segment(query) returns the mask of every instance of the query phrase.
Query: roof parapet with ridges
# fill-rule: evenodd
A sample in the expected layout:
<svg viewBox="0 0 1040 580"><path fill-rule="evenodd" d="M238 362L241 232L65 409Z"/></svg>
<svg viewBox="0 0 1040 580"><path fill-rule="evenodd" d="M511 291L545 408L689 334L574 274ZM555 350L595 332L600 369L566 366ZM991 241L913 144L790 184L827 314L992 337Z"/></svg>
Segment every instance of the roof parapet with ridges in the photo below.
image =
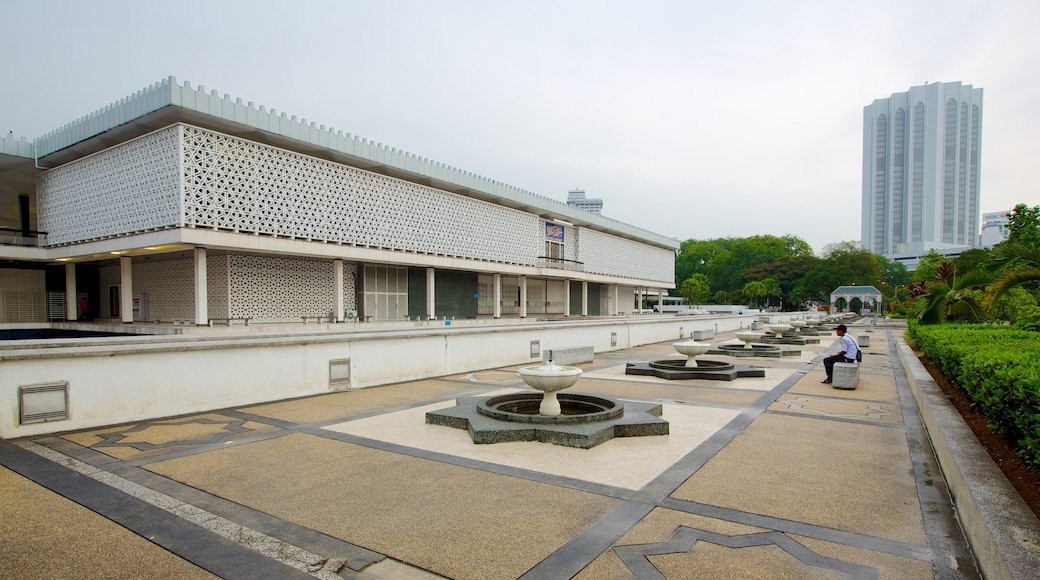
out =
<svg viewBox="0 0 1040 580"><path fill-rule="evenodd" d="M679 248L679 241L604 216L581 211L567 205L563 202L388 146L313 122L260 106L225 94L221 97L215 89L208 93L203 85L193 88L187 80L180 86L174 76L165 79L36 139L36 156L43 157L160 109L171 105L375 162L415 174L446 182L551 212L560 219L582 222L671 249Z"/></svg>
<svg viewBox="0 0 1040 580"><path fill-rule="evenodd" d="M33 143L24 137L16 138L11 135L0 137L0 153L7 155L22 157L34 159L33 147Z"/></svg>

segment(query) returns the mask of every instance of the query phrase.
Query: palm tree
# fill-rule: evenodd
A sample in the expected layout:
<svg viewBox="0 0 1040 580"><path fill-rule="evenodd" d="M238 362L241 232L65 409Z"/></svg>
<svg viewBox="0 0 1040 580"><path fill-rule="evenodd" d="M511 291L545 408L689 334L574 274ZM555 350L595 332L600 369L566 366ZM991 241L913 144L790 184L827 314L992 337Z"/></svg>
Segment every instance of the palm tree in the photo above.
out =
<svg viewBox="0 0 1040 580"><path fill-rule="evenodd" d="M1040 247L1021 243L1005 243L997 246L994 250L994 254L991 264L1002 271L999 278L993 283L992 292L987 299L987 305L991 305L996 300L1015 287L1024 285L1031 282L1040 282Z"/></svg>
<svg viewBox="0 0 1040 580"><path fill-rule="evenodd" d="M916 298L914 307L917 318L922 324L935 324L945 321L954 311L977 322L988 322L988 316L983 306L969 291L982 288L993 282L994 275L980 268L958 277L955 267L950 263L944 261L936 269L936 280L928 285L922 294Z"/></svg>

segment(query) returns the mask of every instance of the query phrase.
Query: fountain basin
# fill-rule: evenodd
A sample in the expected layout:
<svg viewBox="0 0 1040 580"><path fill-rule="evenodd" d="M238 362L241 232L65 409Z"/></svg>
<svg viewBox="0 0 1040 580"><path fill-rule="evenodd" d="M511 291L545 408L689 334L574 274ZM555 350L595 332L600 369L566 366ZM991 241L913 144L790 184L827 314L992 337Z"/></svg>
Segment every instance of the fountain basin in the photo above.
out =
<svg viewBox="0 0 1040 580"><path fill-rule="evenodd" d="M478 413L495 419L523 423L548 424L569 424L588 423L613 419L624 415L624 406L614 399L577 393L563 393L558 395L561 411L560 415L550 416L543 415L539 412L542 396L534 393L515 393L506 395L492 397L478 402L476 408Z"/></svg>
<svg viewBox="0 0 1040 580"><path fill-rule="evenodd" d="M532 412L538 405L538 393L528 393L487 397L464 397L457 399L455 406L426 413L426 424L450 427L467 431L475 444L533 441L586 449L596 446L616 437L633 437L667 435L669 431L669 423L661 417L663 408L662 404L631 401L622 402L604 395L591 395L576 393L564 393L560 395L565 410L560 416L548 417ZM514 413L509 406L508 399L519 398L517 405L528 405L522 412ZM569 409L586 408L589 412L570 415Z"/></svg>
<svg viewBox="0 0 1040 580"><path fill-rule="evenodd" d="M687 367L682 359L663 359L649 362L633 363L626 363L625 373L629 375L641 375L654 376L670 380L678 380L693 379L731 381L736 378L747 377L765 377L765 370L745 365L740 365L711 360L700 360L697 367Z"/></svg>

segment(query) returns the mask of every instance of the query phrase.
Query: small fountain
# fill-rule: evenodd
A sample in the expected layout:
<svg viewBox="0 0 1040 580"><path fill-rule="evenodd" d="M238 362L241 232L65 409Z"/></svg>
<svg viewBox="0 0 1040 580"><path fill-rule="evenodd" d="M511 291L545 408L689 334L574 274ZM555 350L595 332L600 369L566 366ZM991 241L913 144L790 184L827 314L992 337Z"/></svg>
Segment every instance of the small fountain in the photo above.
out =
<svg viewBox="0 0 1040 580"><path fill-rule="evenodd" d="M523 381L529 386L543 392L543 397L539 407L539 414L546 416L561 416L561 408L556 392L568 388L578 381L583 371L575 367L561 367L554 364L552 360L547 360L544 365L537 367L525 367L520 369L518 373Z"/></svg>
<svg viewBox="0 0 1040 580"><path fill-rule="evenodd" d="M772 323L768 325L773 334L762 338L760 342L771 344L800 345L804 345L812 343L819 343L819 339L811 338L807 338L800 333L796 334L791 332L796 327L800 329L805 326L805 322L801 320L797 320L789 323L782 322Z"/></svg>
<svg viewBox="0 0 1040 580"><path fill-rule="evenodd" d="M654 403L622 402L611 397L578 393L557 393L574 385L584 372L579 368L555 365L550 359L542 365L519 368L518 374L525 384L541 393L520 392L490 397L460 397L455 406L426 413L426 423L468 430L473 442L479 444L524 441L537 441L587 449L616 437L630 437L669 434L669 423L660 417L663 405Z"/></svg>
<svg viewBox="0 0 1040 580"><path fill-rule="evenodd" d="M698 379L731 381L739 377L765 377L765 371L745 365L736 365L722 361L704 360L697 361L696 357L712 349L711 345L690 340L672 344L680 354L686 355L687 359L666 359L637 363L626 363L625 374L654 376L670 380Z"/></svg>
<svg viewBox="0 0 1040 580"><path fill-rule="evenodd" d="M724 355L738 357L759 357L780 358L784 356L800 356L801 352L796 350L782 350L776 346L761 344L751 344L762 340L763 333L747 330L737 332L736 337L742 341L744 345L732 344L722 344L709 350L706 354Z"/></svg>
<svg viewBox="0 0 1040 580"><path fill-rule="evenodd" d="M802 320L792 320L790 323L796 333L800 333L805 326L806 326L806 322Z"/></svg>

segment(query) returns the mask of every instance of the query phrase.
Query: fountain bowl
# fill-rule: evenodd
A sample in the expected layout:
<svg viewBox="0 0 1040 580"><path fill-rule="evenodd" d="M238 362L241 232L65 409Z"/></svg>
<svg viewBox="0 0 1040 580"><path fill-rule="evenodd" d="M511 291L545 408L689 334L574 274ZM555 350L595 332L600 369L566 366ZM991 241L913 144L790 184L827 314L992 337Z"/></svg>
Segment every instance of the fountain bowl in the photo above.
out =
<svg viewBox="0 0 1040 580"><path fill-rule="evenodd" d="M698 366L696 357L705 353L712 347L707 343L702 343L692 340L680 342L673 343L673 347L680 353L688 357L684 366L694 368Z"/></svg>
<svg viewBox="0 0 1040 580"><path fill-rule="evenodd" d="M736 337L745 343L744 348L749 350L753 350L752 343L757 340L762 336L762 333L751 331L741 331L736 333Z"/></svg>
<svg viewBox="0 0 1040 580"><path fill-rule="evenodd" d="M775 333L777 338L782 338L782 333L791 331L793 327L789 324L785 323L776 323L774 324L769 324L769 329Z"/></svg>
<svg viewBox="0 0 1040 580"><path fill-rule="evenodd" d="M543 394L539 409L539 414L547 416L559 416L562 411L556 392L570 387L574 385L582 375L583 371L575 367L555 365L552 360L548 360L543 365L520 368L518 373L525 384L532 388L542 391Z"/></svg>

